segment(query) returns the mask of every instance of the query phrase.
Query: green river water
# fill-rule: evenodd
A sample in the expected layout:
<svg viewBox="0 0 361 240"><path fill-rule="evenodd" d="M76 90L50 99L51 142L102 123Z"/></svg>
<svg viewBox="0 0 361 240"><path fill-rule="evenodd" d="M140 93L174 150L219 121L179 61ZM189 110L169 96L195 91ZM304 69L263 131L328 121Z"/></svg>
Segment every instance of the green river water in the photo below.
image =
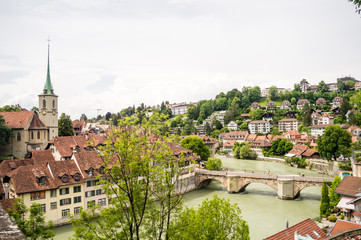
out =
<svg viewBox="0 0 361 240"><path fill-rule="evenodd" d="M286 225L287 218L290 226L310 217L311 218L318 216L320 200L320 187L312 187L306 188L301 191L300 197L295 200L281 200L277 198L277 193L270 187L266 185L258 183L249 184L244 193L228 194L224 186L220 183L216 181L212 181L206 188L197 190L187 193L184 197L184 206L196 207L204 200L216 194L220 197L229 199L231 203L237 203L241 209L243 219L247 221L250 229L251 240L255 240L262 239L284 229ZM249 160L241 160L230 158L220 157L223 163L223 167L232 171L254 171L269 172L275 174L299 174L303 173L306 176L328 177L309 170L293 168L280 163ZM54 230L55 236L54 240L61 240L68 239L72 234L72 226L68 225L66 226L58 227Z"/></svg>

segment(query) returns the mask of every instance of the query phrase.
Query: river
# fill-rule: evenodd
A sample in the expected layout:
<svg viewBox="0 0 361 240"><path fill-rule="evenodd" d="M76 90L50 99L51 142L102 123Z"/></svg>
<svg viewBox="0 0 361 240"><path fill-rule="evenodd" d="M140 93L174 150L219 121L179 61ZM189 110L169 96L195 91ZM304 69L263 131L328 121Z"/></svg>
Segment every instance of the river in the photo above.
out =
<svg viewBox="0 0 361 240"><path fill-rule="evenodd" d="M262 239L284 229L286 225L286 220L288 220L290 226L295 224L307 218L313 218L318 216L320 200L320 187L310 187L302 190L299 198L295 200L281 200L277 198L277 193L270 187L266 185L258 183L252 183L247 187L245 192L236 194L228 194L224 186L220 183L216 181L212 181L206 188L193 191L184 195L184 205L190 207L196 207L207 198L212 198L216 193L219 197L229 199L231 203L237 203L241 209L243 219L247 221L250 229L250 235L252 240ZM306 176L313 176L326 177L326 176L309 170L293 168L280 163L249 160L240 160L232 158L220 157L222 159L223 167L232 171L259 171L280 174L300 174L302 173ZM55 236L54 240L61 240L68 239L72 234L72 227L68 225L66 226L58 227L54 230Z"/></svg>

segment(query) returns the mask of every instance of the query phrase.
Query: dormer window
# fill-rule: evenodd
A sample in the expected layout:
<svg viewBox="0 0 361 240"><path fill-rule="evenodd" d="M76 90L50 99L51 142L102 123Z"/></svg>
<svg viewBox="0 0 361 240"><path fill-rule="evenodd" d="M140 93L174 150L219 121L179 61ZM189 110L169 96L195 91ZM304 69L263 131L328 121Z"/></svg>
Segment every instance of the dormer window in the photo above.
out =
<svg viewBox="0 0 361 240"><path fill-rule="evenodd" d="M99 173L102 174L104 174L104 167L102 165L99 169Z"/></svg>
<svg viewBox="0 0 361 240"><path fill-rule="evenodd" d="M42 177L37 177L36 180L39 185L42 185L46 183L46 179L43 175Z"/></svg>
<svg viewBox="0 0 361 240"><path fill-rule="evenodd" d="M80 181L80 174L78 173L76 173L73 177L75 181Z"/></svg>
<svg viewBox="0 0 361 240"><path fill-rule="evenodd" d="M93 176L93 168L89 168L88 170L88 174L89 176Z"/></svg>
<svg viewBox="0 0 361 240"><path fill-rule="evenodd" d="M61 178L61 179L63 183L67 183L68 181L68 175L64 174Z"/></svg>

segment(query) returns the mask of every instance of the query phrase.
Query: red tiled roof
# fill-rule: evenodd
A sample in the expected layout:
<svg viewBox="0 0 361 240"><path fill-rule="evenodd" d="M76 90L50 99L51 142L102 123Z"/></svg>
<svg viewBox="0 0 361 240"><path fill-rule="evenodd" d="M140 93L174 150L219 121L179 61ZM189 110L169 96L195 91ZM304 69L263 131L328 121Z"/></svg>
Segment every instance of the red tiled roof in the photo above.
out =
<svg viewBox="0 0 361 240"><path fill-rule="evenodd" d="M294 236L296 231L301 235L304 236L307 234L314 239L318 239L317 240L326 238L327 234L314 222L309 218L277 233L273 235L266 238L266 240L294 240ZM317 235L313 232L317 232L318 235Z"/></svg>
<svg viewBox="0 0 361 240"><path fill-rule="evenodd" d="M331 236L342 232L345 231L354 229L361 228L361 224L355 223L356 222L351 222L339 219L338 219L332 228L330 232L330 234Z"/></svg>
<svg viewBox="0 0 361 240"><path fill-rule="evenodd" d="M284 100L281 104L282 105L291 105L291 104L288 100Z"/></svg>
<svg viewBox="0 0 361 240"><path fill-rule="evenodd" d="M334 192L338 193L342 195L349 196L354 196L359 193L361 192L361 177L347 176L340 182L340 183L336 188Z"/></svg>
<svg viewBox="0 0 361 240"><path fill-rule="evenodd" d="M290 154L301 155L306 151L310 148L309 147L305 145L295 145L291 151L289 152Z"/></svg>
<svg viewBox="0 0 361 240"><path fill-rule="evenodd" d="M223 146L226 146L233 147L236 142L237 141L231 140L228 141L223 144Z"/></svg>
<svg viewBox="0 0 361 240"><path fill-rule="evenodd" d="M47 162L51 162L55 161L54 157L51 151L49 150L36 150L31 152L31 159L33 159L34 163L34 164L41 163L46 164Z"/></svg>
<svg viewBox="0 0 361 240"><path fill-rule="evenodd" d="M34 113L33 111L23 111L21 112L0 112L0 115L3 115L5 122L7 126L13 129L23 129L30 120Z"/></svg>
<svg viewBox="0 0 361 240"><path fill-rule="evenodd" d="M261 120L255 120L257 121L253 121L248 124L264 123L269 123L267 121Z"/></svg>
<svg viewBox="0 0 361 240"><path fill-rule="evenodd" d="M308 103L309 104L310 103L309 100L305 99L300 99L297 101L297 105L305 105L303 104Z"/></svg>
<svg viewBox="0 0 361 240"><path fill-rule="evenodd" d="M297 119L293 118L287 118L279 120L279 122L286 122L295 121L299 121Z"/></svg>
<svg viewBox="0 0 361 240"><path fill-rule="evenodd" d="M4 177L4 176L17 168L21 166L23 166L34 165L33 160L29 159L18 159L16 160L4 160L4 161L0 163L0 177Z"/></svg>
<svg viewBox="0 0 361 240"><path fill-rule="evenodd" d="M315 154L319 154L318 151L312 149L308 149L301 155L308 157L310 157Z"/></svg>
<svg viewBox="0 0 361 240"><path fill-rule="evenodd" d="M35 113L34 115L30 125L29 129L48 129L48 126L47 128Z"/></svg>

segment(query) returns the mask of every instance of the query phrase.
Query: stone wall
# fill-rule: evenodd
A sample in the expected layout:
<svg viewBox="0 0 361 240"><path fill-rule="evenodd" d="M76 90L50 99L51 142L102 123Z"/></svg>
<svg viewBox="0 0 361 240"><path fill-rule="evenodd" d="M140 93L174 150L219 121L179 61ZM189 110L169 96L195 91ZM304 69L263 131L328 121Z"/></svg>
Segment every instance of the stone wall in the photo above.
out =
<svg viewBox="0 0 361 240"><path fill-rule="evenodd" d="M321 159L306 159L306 161L309 165L312 164L312 167L309 168L320 173L329 175L334 176L338 175L339 173L339 171L338 162L325 160Z"/></svg>
<svg viewBox="0 0 361 240"><path fill-rule="evenodd" d="M2 207L0 204L0 240L25 240L26 238L18 228L14 222L12 221L10 217Z"/></svg>

